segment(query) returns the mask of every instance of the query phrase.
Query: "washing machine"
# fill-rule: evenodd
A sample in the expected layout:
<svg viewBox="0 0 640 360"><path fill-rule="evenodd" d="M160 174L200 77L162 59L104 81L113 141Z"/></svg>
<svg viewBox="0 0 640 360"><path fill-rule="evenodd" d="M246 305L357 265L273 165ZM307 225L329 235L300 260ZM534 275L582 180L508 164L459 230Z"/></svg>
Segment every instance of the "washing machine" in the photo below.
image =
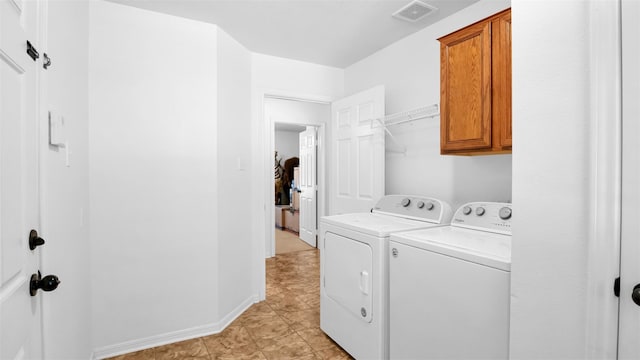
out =
<svg viewBox="0 0 640 360"><path fill-rule="evenodd" d="M389 257L390 289L390 355L392 359L508 359L511 249L511 228L512 206L507 203L474 202L466 204L456 210L450 226L413 231L391 235Z"/></svg>
<svg viewBox="0 0 640 360"><path fill-rule="evenodd" d="M321 271L320 308L320 328L355 359L389 359L388 334L388 254L389 236L395 232L442 226L449 224L452 214L451 208L446 202L436 199L418 196L388 195L381 198L370 212L329 216L321 218L319 240Z"/></svg>

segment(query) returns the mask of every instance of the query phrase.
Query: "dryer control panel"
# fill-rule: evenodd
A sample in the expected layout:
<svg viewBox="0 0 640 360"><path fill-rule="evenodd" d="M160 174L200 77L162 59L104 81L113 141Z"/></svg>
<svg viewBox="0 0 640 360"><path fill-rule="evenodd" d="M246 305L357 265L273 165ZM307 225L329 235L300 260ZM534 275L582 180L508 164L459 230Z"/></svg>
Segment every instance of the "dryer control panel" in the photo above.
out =
<svg viewBox="0 0 640 360"><path fill-rule="evenodd" d="M380 199L372 210L372 212L390 215L441 224L449 224L451 220L452 210L449 204L443 201L436 199L422 196L404 195L386 195Z"/></svg>
<svg viewBox="0 0 640 360"><path fill-rule="evenodd" d="M451 225L453 226L504 234L511 235L512 207L511 203L487 202L475 202L465 204L457 209L453 217Z"/></svg>

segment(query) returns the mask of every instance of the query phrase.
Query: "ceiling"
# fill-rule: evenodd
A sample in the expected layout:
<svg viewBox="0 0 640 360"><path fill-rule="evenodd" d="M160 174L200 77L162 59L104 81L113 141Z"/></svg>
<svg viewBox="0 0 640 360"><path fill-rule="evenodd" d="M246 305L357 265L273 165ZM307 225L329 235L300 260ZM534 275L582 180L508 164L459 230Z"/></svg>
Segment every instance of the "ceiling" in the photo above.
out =
<svg viewBox="0 0 640 360"><path fill-rule="evenodd" d="M435 7L439 10L416 22L408 22L392 17L393 13L408 4L411 0L109 0L115 2L149 10L216 24L251 51L259 53L341 68L346 67L401 39L466 7L479 0L422 0L428 4Z"/></svg>

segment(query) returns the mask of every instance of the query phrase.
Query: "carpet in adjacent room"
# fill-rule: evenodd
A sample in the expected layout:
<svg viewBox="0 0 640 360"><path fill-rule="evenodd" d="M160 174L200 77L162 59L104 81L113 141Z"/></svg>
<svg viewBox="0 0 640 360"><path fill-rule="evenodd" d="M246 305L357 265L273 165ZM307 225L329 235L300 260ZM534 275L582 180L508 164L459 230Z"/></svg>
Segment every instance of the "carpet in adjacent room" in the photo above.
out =
<svg viewBox="0 0 640 360"><path fill-rule="evenodd" d="M299 238L298 234L286 230L282 230L275 228L276 250L276 254L282 254L306 250L314 249L314 248Z"/></svg>

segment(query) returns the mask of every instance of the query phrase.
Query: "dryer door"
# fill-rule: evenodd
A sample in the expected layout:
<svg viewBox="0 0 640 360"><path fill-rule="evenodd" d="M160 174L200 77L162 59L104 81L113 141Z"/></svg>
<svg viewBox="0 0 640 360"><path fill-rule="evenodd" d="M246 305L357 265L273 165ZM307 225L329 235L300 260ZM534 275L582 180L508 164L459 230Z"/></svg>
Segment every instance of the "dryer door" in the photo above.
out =
<svg viewBox="0 0 640 360"><path fill-rule="evenodd" d="M372 249L368 244L336 234L327 232L324 245L324 285L327 296L345 308L354 316L366 322L372 322L372 295L374 290L372 286Z"/></svg>

